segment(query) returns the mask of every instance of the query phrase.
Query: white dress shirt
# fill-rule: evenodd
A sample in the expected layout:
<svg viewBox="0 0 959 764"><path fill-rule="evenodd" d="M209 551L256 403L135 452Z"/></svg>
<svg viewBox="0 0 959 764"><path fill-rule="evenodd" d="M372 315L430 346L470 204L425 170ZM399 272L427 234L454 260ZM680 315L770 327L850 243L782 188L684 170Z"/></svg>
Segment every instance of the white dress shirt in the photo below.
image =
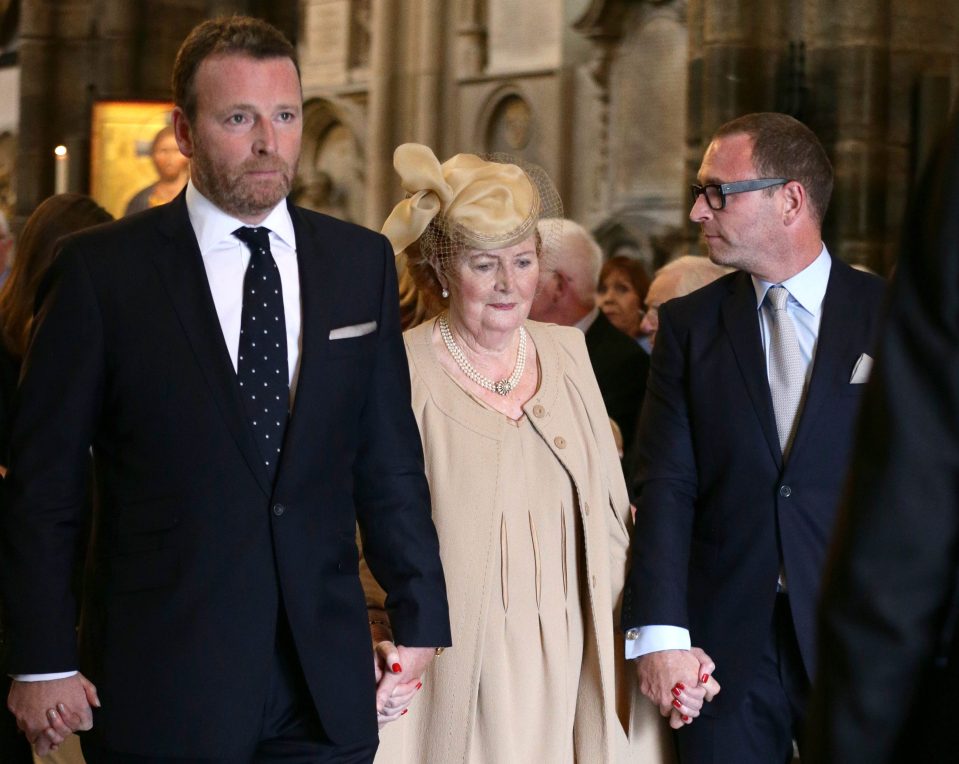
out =
<svg viewBox="0 0 959 764"><path fill-rule="evenodd" d="M236 371L241 321L244 277L250 256L250 249L231 233L238 228L250 225L225 213L200 193L190 181L186 190L186 202L189 218L197 240L221 328L233 366ZM302 345L301 330L301 308L296 245L292 221L284 198L259 225L270 229L269 235L271 251L280 273L286 326L291 410L299 371L298 364ZM16 681L40 681L60 679L76 675L76 670L45 674L11 675Z"/></svg>
<svg viewBox="0 0 959 764"><path fill-rule="evenodd" d="M831 269L831 258L824 244L819 256L803 270L780 284L789 292L785 310L794 322L805 374L805 386L810 381L821 320L822 308ZM687 629L670 625L648 625L628 630L625 648L627 658L634 658L653 652L672 649L688 650L691 645L691 638ZM769 319L762 307L768 289L775 284L751 276L756 296L758 318L768 377L769 363ZM780 583L785 589L782 577Z"/></svg>

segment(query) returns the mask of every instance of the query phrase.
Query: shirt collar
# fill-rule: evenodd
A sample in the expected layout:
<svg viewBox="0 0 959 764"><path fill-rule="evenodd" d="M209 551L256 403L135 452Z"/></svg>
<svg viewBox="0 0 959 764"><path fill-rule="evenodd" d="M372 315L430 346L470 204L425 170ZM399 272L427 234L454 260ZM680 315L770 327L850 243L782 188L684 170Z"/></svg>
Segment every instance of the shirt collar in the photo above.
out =
<svg viewBox="0 0 959 764"><path fill-rule="evenodd" d="M592 326L599 314L599 307L595 307L581 319L575 323L575 327L578 328L585 333Z"/></svg>
<svg viewBox="0 0 959 764"><path fill-rule="evenodd" d="M814 261L803 270L781 283L787 290L792 298L805 310L814 317L819 315L825 295L831 269L831 258L824 243L820 253ZM751 276L757 300L757 309L761 308L768 289L776 284L759 279L755 276Z"/></svg>
<svg viewBox="0 0 959 764"><path fill-rule="evenodd" d="M201 254L208 252L226 242L235 243L239 242L232 234L237 228L250 225L223 211L196 189L191 179L186 186L186 202L189 218L197 239ZM296 248L292 221L285 199L282 199L259 225L266 227L294 252Z"/></svg>

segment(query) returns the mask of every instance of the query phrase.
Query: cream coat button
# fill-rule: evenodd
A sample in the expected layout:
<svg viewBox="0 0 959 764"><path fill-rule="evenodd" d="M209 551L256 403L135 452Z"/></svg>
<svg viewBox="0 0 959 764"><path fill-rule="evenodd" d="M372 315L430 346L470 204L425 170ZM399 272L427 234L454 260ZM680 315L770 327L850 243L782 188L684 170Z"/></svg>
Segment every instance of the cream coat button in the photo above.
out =
<svg viewBox="0 0 959 764"><path fill-rule="evenodd" d="M565 439L561 436L556 436L554 439L554 443L556 447L560 449L564 449L567 444Z"/></svg>
<svg viewBox="0 0 959 764"><path fill-rule="evenodd" d="M533 414L538 418L543 418L546 414L546 408L539 404L535 404L532 409Z"/></svg>

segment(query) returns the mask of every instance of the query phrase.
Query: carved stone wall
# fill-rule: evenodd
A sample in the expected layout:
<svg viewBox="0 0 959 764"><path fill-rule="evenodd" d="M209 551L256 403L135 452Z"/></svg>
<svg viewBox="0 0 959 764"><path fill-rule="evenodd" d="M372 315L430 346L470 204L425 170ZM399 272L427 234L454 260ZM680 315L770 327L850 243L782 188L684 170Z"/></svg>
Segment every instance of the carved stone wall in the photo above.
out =
<svg viewBox="0 0 959 764"><path fill-rule="evenodd" d="M253 0L22 0L18 54L21 74L17 167L17 210L21 217L53 190L53 146L64 142L71 154L70 190L88 189L90 110L96 99L167 99L174 54L188 30L202 19L231 11L257 14L280 26L298 44L307 109L298 194L311 204L377 229L402 193L392 169L392 150L405 140L427 143L442 160L457 152L505 150L542 165L556 181L568 214L599 233L607 250L623 247L657 264L676 243L677 230L694 240L694 228L686 224L688 189L710 134L722 122L751 110L783 110L804 120L821 136L836 167L837 187L826 225L827 243L840 256L885 271L894 256L905 199L959 91L959 0L646 0Z"/></svg>

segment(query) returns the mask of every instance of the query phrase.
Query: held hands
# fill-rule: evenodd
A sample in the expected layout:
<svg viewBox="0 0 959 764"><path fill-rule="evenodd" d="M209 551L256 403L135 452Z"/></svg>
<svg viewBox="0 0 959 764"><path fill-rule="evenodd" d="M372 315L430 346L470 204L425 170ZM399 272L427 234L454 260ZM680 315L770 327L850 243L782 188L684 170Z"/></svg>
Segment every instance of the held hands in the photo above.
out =
<svg viewBox="0 0 959 764"><path fill-rule="evenodd" d="M44 756L51 751L55 751L71 732L91 729L93 725L92 707L100 708L100 704L95 686L80 673L68 678L44 681L28 682L13 681L8 698L8 708L16 717L18 726L33 746L38 756Z"/></svg>
<svg viewBox="0 0 959 764"><path fill-rule="evenodd" d="M374 669L377 682L376 703L378 724L380 728L406 714L410 703L417 692L422 686L422 677L435 655L435 648L397 646L390 640L381 640L374 646Z"/></svg>
<svg viewBox="0 0 959 764"><path fill-rule="evenodd" d="M699 714L704 702L710 701L722 688L712 675L716 665L700 648L694 647L689 650L668 650L650 653L640 657L636 660L641 692L658 706L661 714L670 719L670 725L674 730L691 723Z"/></svg>

